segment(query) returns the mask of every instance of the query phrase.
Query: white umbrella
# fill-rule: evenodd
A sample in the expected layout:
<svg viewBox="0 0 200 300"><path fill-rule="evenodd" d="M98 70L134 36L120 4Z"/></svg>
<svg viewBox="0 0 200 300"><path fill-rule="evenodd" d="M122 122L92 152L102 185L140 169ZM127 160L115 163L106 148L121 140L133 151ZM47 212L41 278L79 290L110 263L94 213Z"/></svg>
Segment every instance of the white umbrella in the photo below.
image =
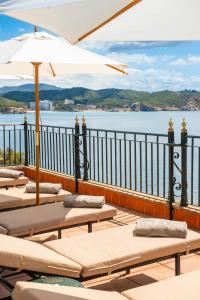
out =
<svg viewBox="0 0 200 300"><path fill-rule="evenodd" d="M200 40L200 0L137 0L139 1L115 0L47 0L42 1L34 0L3 0L2 8L0 4L0 11L8 15L40 26L46 28L63 36L73 43L86 39L96 40L121 41L149 41Z"/></svg>
<svg viewBox="0 0 200 300"><path fill-rule="evenodd" d="M41 0L43 1L35 0L0 0L0 12L10 16L39 26L47 29L53 32L56 32L60 35L65 37L69 41L74 44L100 28L128 10L136 5L136 4L142 0Z"/></svg>
<svg viewBox="0 0 200 300"><path fill-rule="evenodd" d="M54 76L72 73L100 73L105 74L109 73L114 74L121 73L126 74L125 65L124 65L113 60L78 48L69 44L66 40L55 37L44 32L36 32L31 34L25 34L19 37L0 43L0 74L7 75L11 74L16 76L20 76L20 74L34 76L35 84L36 116L36 136L35 140L36 146L36 203L39 204L39 169L40 165L39 158L39 72L41 76Z"/></svg>

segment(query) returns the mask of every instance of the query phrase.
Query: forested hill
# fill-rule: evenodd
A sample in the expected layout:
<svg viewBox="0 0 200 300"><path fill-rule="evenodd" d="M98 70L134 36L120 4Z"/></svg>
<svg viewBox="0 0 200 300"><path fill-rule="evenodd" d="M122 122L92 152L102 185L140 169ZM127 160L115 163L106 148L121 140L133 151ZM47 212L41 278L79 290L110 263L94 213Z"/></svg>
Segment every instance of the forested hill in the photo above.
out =
<svg viewBox="0 0 200 300"><path fill-rule="evenodd" d="M43 100L47 99L52 100L55 104L66 99L74 100L75 104L91 104L112 107L116 106L129 105L133 103L141 103L146 105L155 106L172 106L181 107L189 104L187 103L192 103L200 107L200 92L192 90L176 91L168 91L168 90L150 93L150 92L130 90L120 89L114 89L116 88L109 89L93 90L81 87L77 87L64 89L49 85L41 84L40 89L40 99ZM34 86L30 84L28 85L23 85L19 87L6 87L0 88L0 95L5 98L26 103L35 100L34 91Z"/></svg>

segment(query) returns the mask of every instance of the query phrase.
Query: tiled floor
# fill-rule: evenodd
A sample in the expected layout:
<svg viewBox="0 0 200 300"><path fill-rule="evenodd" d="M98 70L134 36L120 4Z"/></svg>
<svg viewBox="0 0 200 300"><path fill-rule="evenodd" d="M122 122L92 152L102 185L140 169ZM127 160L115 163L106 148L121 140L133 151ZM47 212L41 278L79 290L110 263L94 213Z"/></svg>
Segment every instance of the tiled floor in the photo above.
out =
<svg viewBox="0 0 200 300"><path fill-rule="evenodd" d="M133 269L129 275L127 275L123 272L99 278L87 281L83 283L85 287L88 287L102 290L123 292L122 291L148 284L161 280L174 276L174 263L173 259L161 262ZM113 221L103 222L93 225L93 231L101 230L133 223L139 218L144 215L122 208L118 208L116 216ZM181 269L183 273L192 271L200 268L200 253L183 256L181 259ZM63 233L63 238L66 237L86 233L87 231L87 226L83 226L65 230ZM2 288L0 288L0 298L5 295Z"/></svg>

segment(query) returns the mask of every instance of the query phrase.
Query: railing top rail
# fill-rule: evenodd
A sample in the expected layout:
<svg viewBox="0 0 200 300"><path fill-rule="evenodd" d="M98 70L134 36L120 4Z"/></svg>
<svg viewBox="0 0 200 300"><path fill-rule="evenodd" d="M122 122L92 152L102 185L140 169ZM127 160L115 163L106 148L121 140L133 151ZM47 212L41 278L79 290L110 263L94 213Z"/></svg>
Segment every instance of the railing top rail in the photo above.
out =
<svg viewBox="0 0 200 300"><path fill-rule="evenodd" d="M40 127L53 128L68 129L74 130L74 127L59 126L50 125L40 124ZM31 124L33 123L28 123L29 126L35 126L34 122L33 124Z"/></svg>
<svg viewBox="0 0 200 300"><path fill-rule="evenodd" d="M113 130L101 129L91 128L87 128L88 131L94 131L101 132L99 131L113 133L129 134L143 135L156 136L166 137L168 136L167 134L153 133L138 132L132 131L127 131Z"/></svg>
<svg viewBox="0 0 200 300"><path fill-rule="evenodd" d="M196 138L200 139L200 136L196 135L189 135L186 137L191 138Z"/></svg>
<svg viewBox="0 0 200 300"><path fill-rule="evenodd" d="M19 124L15 124L9 123L11 124L8 123L6 124L0 124L0 126L4 127L13 126L22 126L25 124L17 123Z"/></svg>
<svg viewBox="0 0 200 300"><path fill-rule="evenodd" d="M90 139L91 138L103 140L113 141L130 142L136 142L138 145L139 143L146 144L144 143L148 144L161 145L171 146L171 145L175 147L182 146L179 144L169 144L164 142L150 141L141 140L127 139L120 138L108 137L102 137L92 136L86 135L86 137ZM77 136L81 137L84 135L80 134L72 134L73 136Z"/></svg>
<svg viewBox="0 0 200 300"><path fill-rule="evenodd" d="M105 129L91 128L87 128L88 131L101 132L121 134L131 134L135 135L152 136L166 137L169 135L165 134L155 133L141 132L129 131L113 130ZM46 125L40 124L41 127L51 128L55 128L66 129L74 130L74 127L58 126L50 125ZM28 125L33 126L35 126L35 124L29 123L28 124Z"/></svg>

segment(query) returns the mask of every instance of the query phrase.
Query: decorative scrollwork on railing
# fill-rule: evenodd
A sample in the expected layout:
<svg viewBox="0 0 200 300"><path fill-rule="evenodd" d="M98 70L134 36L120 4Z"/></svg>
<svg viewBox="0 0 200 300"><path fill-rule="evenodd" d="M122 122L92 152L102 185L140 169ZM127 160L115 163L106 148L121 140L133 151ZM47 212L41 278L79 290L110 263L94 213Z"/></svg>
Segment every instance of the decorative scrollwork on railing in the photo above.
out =
<svg viewBox="0 0 200 300"><path fill-rule="evenodd" d="M84 162L80 162L80 169L84 169ZM83 156L81 157L84 157L84 155L81 149L79 149L79 153ZM87 165L87 170L89 170L89 163L88 159L86 163ZM82 144L82 140L80 144L81 146Z"/></svg>
<svg viewBox="0 0 200 300"><path fill-rule="evenodd" d="M176 183L174 186L177 191L181 190L182 185L180 183Z"/></svg>
<svg viewBox="0 0 200 300"><path fill-rule="evenodd" d="M182 172L178 165L175 161L175 159L179 159L180 158L180 154L178 152L174 152L173 155L173 163L176 168L179 172L181 175L182 173ZM176 177L173 177L173 185L175 190L177 191L181 191L182 187L181 183L177 182L177 181ZM176 196L174 192L174 197L179 197L177 194Z"/></svg>
<svg viewBox="0 0 200 300"><path fill-rule="evenodd" d="M178 182L176 181L176 177L174 177L173 180L173 184L174 188L176 191L180 191L182 189L182 185ZM175 197L177 197L179 196L174 194Z"/></svg>
<svg viewBox="0 0 200 300"><path fill-rule="evenodd" d="M179 159L180 155L178 152L174 152L173 157L175 159Z"/></svg>
<svg viewBox="0 0 200 300"><path fill-rule="evenodd" d="M86 156L83 149L83 152L80 148L81 145L84 149L84 144L82 139L78 138L83 136L80 134L78 134L73 136L75 136L75 150L77 159L76 162L79 176L80 178L82 174L83 176L87 169L88 172L90 166L89 163L88 159L86 159ZM81 160L80 158L81 155Z"/></svg>
<svg viewBox="0 0 200 300"><path fill-rule="evenodd" d="M84 170L84 163L80 163L80 169ZM90 166L90 164L88 160L87 160L86 164L87 162L87 170L89 170ZM83 173L83 172L82 171L82 173Z"/></svg>

